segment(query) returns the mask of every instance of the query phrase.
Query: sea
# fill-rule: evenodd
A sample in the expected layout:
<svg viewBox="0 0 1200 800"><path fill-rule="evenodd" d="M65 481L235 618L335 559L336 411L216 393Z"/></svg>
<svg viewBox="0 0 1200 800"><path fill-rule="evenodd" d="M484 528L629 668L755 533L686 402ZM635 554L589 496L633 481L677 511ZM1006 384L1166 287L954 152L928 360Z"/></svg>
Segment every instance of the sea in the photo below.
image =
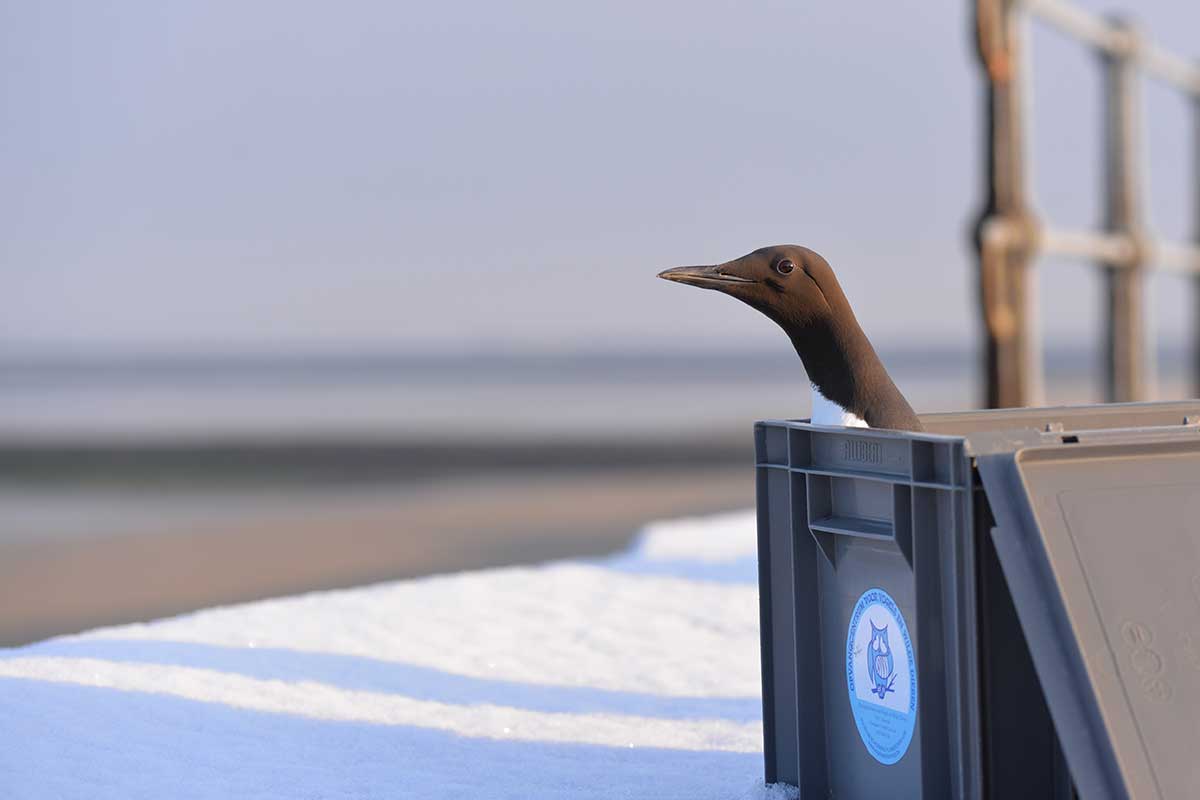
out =
<svg viewBox="0 0 1200 800"><path fill-rule="evenodd" d="M236 438L246 436L298 440L344 437L460 441L600 440L627 437L702 437L747 431L756 418L804 418L810 409L810 389L797 358L790 350L729 352L671 352L483 353L436 355L383 353L189 356L53 357L0 359L0 442ZM896 381L919 412L977 409L982 401L981 372L975 348L964 345L931 345L880 351ZM1044 354L1039 400L1045 404L1100 402L1103 397L1098 349L1062 347ZM1150 399L1180 399L1193 393L1188 354L1179 349L1160 352Z"/></svg>

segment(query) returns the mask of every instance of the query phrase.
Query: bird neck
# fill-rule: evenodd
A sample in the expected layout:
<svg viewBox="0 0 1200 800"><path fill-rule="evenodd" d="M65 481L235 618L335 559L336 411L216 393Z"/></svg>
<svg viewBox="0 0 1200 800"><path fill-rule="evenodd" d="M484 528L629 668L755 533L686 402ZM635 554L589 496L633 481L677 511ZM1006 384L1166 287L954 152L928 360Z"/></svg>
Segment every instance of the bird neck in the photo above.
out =
<svg viewBox="0 0 1200 800"><path fill-rule="evenodd" d="M808 320L805 325L785 328L813 385L824 397L864 420L872 427L912 430L922 430L919 420L893 381L858 323L851 313Z"/></svg>

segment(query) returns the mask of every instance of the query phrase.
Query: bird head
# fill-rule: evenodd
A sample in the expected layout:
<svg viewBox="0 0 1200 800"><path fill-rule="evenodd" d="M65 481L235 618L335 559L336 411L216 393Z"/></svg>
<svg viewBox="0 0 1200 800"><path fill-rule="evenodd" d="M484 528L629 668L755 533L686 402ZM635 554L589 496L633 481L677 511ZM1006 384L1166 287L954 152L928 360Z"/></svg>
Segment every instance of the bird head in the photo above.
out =
<svg viewBox="0 0 1200 800"><path fill-rule="evenodd" d="M678 267L658 273L659 278L726 293L761 311L784 329L804 364L809 379L822 396L875 427L920 431L921 423L888 374L860 326L829 264L818 253L796 244L765 247L733 260L718 265Z"/></svg>
<svg viewBox="0 0 1200 800"><path fill-rule="evenodd" d="M805 247L793 245L777 245L762 248L736 259L718 265L676 267L659 273L658 277L674 282L719 291L732 296L759 310L787 329L802 328L815 319L830 317L837 308L846 307L844 296L829 264L817 253Z"/></svg>

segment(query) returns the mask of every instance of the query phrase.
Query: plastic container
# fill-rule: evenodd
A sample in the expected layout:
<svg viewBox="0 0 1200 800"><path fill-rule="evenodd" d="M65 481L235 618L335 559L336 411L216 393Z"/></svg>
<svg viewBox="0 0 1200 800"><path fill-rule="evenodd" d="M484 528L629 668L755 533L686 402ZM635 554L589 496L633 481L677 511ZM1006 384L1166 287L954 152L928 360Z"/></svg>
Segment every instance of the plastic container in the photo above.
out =
<svg viewBox="0 0 1200 800"><path fill-rule="evenodd" d="M799 785L802 797L1070 797L1075 786L1083 797L1200 797L1200 767L1191 756L1200 737L1200 431L1200 403L1155 403L926 415L924 433L822 427L789 420L756 424L757 482L766 779Z"/></svg>

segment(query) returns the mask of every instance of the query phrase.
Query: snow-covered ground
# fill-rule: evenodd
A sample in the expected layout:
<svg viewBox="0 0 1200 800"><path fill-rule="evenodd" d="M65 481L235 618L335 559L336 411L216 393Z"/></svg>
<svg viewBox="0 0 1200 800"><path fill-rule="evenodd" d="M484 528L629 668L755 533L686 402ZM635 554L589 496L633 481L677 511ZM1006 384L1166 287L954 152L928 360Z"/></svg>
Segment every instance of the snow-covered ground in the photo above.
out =
<svg viewBox="0 0 1200 800"><path fill-rule="evenodd" d="M481 571L218 608L159 622L100 630L0 652L0 793L5 798L458 798L784 798L783 788L763 786L755 540L751 513L650 525L631 552L607 560Z"/></svg>

